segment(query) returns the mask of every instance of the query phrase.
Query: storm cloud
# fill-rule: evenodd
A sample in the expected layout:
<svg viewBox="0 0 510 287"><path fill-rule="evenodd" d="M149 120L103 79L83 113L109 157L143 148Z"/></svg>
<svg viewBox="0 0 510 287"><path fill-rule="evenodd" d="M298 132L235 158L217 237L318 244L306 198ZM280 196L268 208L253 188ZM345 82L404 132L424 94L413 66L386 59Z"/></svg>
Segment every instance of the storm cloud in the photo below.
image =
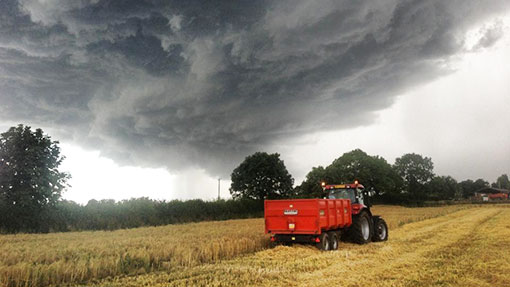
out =
<svg viewBox="0 0 510 287"><path fill-rule="evenodd" d="M0 119L53 127L71 140L97 150L121 163L148 166L164 166L172 170L198 166L213 174L226 174L246 155L278 141L321 130L334 130L370 124L374 112L389 107L397 95L452 71L448 64L454 56L467 52L465 45L467 32L510 10L510 1L238 1L153 1L131 0L122 1L80 0L75 1L1 0L0 5ZM477 47L489 47L501 37L502 30L496 25L485 29Z"/></svg>

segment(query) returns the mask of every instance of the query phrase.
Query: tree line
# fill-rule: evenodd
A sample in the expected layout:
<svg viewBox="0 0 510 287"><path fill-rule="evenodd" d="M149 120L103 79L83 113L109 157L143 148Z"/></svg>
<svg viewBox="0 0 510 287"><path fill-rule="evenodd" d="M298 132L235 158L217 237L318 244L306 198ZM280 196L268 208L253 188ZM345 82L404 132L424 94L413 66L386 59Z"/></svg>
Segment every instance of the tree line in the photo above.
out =
<svg viewBox="0 0 510 287"><path fill-rule="evenodd" d="M153 226L215 220L221 220L258 217L263 216L263 208L257 201L247 199L235 200L225 200L205 201L198 199L183 201L178 200L166 201L155 200L147 198L134 198L127 200L117 201L110 199L97 201L92 199L84 206L71 201L63 200L59 201L49 214L49 218L43 221L48 225L42 225L38 232L59 231L98 230L112 230L126 228L132 228L144 226Z"/></svg>
<svg viewBox="0 0 510 287"><path fill-rule="evenodd" d="M478 189L490 186L505 189L510 189L510 182L507 174L503 174L491 185L484 179L457 181L452 176L435 174L432 158L413 153L407 153L396 159L393 165L389 164L384 158L377 155L369 155L360 148L343 154L326 167L321 166L313 167L304 180L300 185L293 187L294 180L287 170L278 153L270 154L259 152L247 157L233 172L232 179L231 193L234 198L248 198L260 200L267 199L290 198L322 198L327 196L321 185L321 181L332 184L353 182L357 180L364 185L366 189L373 189L376 193L374 201L379 203L394 204L420 205L428 201L438 201L468 199L472 197Z"/></svg>
<svg viewBox="0 0 510 287"><path fill-rule="evenodd" d="M232 183L230 189L232 199L212 201L195 200L181 201L160 201L147 198L130 199L117 202L113 200L91 200L85 205L62 199L62 194L67 188L70 175L57 169L65 158L60 153L59 143L53 140L40 129L33 131L29 126L19 125L0 135L0 231L5 233L86 230L108 230L199 221L254 217L263 215L263 199L294 198L320 198L326 196L320 185L323 180L329 183L341 183L358 181L377 193L376 202L396 204L419 204L424 202L468 198L481 188L489 186L489 182L481 179L458 182L450 176L441 176L434 173L432 159L413 153L401 155L392 166L383 157L370 155L359 149L345 153L326 167L318 166L313 168L300 185L294 186L294 180L277 153L258 152L248 156L231 174ZM504 173L491 186L510 190L510 180Z"/></svg>

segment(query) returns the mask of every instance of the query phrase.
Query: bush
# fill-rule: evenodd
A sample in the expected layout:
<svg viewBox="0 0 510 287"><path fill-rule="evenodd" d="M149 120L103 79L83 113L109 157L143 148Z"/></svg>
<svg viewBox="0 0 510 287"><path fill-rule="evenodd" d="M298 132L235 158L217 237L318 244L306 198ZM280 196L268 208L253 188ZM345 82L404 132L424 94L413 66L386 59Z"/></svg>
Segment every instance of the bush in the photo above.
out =
<svg viewBox="0 0 510 287"><path fill-rule="evenodd" d="M160 201L147 198L138 198L116 202L112 200L91 200L84 206L71 201L59 201L57 204L45 218L49 230L54 232L65 231L92 230L113 230L118 229L192 222L259 217L263 216L263 203L259 201L246 199L238 200L228 200L204 201L199 199L184 201L177 200L167 201Z"/></svg>

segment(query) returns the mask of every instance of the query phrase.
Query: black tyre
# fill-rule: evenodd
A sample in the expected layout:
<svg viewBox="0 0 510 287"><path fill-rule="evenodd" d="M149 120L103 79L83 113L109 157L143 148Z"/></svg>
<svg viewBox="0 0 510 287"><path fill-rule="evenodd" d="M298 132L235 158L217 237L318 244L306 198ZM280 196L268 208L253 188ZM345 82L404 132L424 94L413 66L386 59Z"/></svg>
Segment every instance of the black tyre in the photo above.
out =
<svg viewBox="0 0 510 287"><path fill-rule="evenodd" d="M349 238L354 242L360 244L365 244L371 241L373 234L373 223L370 215L365 211L363 211L357 215L353 216L353 222L349 230Z"/></svg>
<svg viewBox="0 0 510 287"><path fill-rule="evenodd" d="M388 240L388 228L386 223L383 218L378 217L374 217L374 233L372 239L375 242L385 241Z"/></svg>
<svg viewBox="0 0 510 287"><path fill-rule="evenodd" d="M328 231L329 243L329 250L336 250L338 249L339 241L339 237L337 232L331 231L329 233Z"/></svg>
<svg viewBox="0 0 510 287"><path fill-rule="evenodd" d="M339 236L340 240L346 242L351 241L351 238L350 240L348 229L347 230L343 230L343 231L339 233Z"/></svg>
<svg viewBox="0 0 510 287"><path fill-rule="evenodd" d="M325 251L331 250L330 249L330 243L328 234L325 232L319 236L320 242L319 242L316 244L318 249Z"/></svg>

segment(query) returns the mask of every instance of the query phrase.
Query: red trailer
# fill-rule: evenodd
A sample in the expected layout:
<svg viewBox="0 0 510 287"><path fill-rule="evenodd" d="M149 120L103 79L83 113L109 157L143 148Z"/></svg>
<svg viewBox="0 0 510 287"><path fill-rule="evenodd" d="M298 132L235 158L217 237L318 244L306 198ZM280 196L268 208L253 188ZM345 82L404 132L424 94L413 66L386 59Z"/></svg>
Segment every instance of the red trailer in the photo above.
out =
<svg viewBox="0 0 510 287"><path fill-rule="evenodd" d="M329 237L336 237L336 243L330 248L337 249L340 234L338 231L352 224L351 207L350 199L295 199L293 200L265 200L265 229L266 233L273 234L272 241L278 241L311 242L321 243L321 237L328 236L327 232L330 232Z"/></svg>
<svg viewBox="0 0 510 287"><path fill-rule="evenodd" d="M271 235L271 242L287 242L316 243L321 250L336 250L341 236L348 238L355 242L362 244L371 241L382 241L387 240L388 236L387 226L383 219L378 216L372 216L369 202L363 198L368 197L369 193L365 192L362 185L355 182L354 184L340 185L323 185L324 190L328 192L329 199L305 199L265 200L265 232Z"/></svg>

